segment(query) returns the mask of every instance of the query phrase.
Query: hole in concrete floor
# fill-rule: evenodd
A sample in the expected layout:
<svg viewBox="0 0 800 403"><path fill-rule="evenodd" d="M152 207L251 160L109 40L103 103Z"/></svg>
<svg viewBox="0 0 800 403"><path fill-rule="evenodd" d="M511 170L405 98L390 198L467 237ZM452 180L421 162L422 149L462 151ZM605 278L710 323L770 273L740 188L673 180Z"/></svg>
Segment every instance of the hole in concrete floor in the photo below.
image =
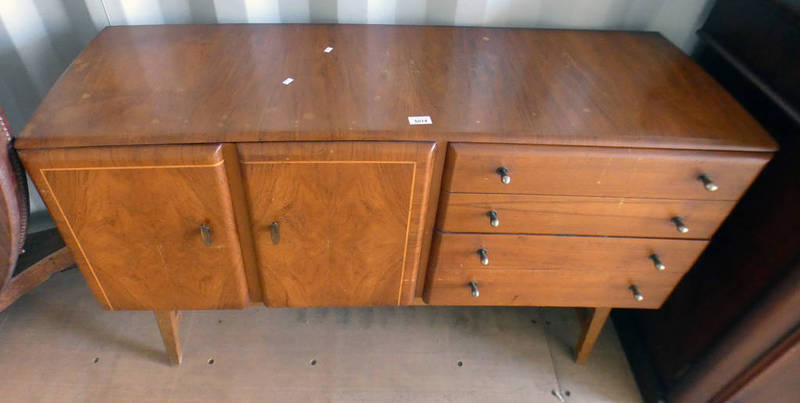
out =
<svg viewBox="0 0 800 403"><path fill-rule="evenodd" d="M210 358L208 361L209 366L210 365L213 365L215 361L214 358Z"/></svg>
<svg viewBox="0 0 800 403"><path fill-rule="evenodd" d="M317 363L318 362L314 359L313 358L310 362L311 367L312 366L315 366Z"/></svg>
<svg viewBox="0 0 800 403"><path fill-rule="evenodd" d="M99 362L99 357L95 357L93 360L94 365L95 364Z"/></svg>
<svg viewBox="0 0 800 403"><path fill-rule="evenodd" d="M566 390L565 393L566 396L570 396L571 394L572 393L568 390Z"/></svg>
<svg viewBox="0 0 800 403"><path fill-rule="evenodd" d="M223 322L220 318L220 320L218 320L219 325L220 324Z"/></svg>
<svg viewBox="0 0 800 403"><path fill-rule="evenodd" d="M457 364L458 367L462 367L463 366L463 362L462 361L458 361Z"/></svg>

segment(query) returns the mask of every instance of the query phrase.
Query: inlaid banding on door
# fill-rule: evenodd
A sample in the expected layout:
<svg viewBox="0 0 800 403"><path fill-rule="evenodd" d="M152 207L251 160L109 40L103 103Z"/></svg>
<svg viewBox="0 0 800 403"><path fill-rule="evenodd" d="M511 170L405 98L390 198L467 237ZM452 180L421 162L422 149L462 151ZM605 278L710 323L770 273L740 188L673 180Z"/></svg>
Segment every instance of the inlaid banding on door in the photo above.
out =
<svg viewBox="0 0 800 403"><path fill-rule="evenodd" d="M413 299L414 285L408 278L415 277L422 234L421 223L427 198L429 178L430 172L430 158L435 145L431 143L377 143L373 142L309 143L242 144L238 145L260 275L266 304L270 306L342 306L399 305ZM276 244L267 229L275 223L280 229L280 242Z"/></svg>

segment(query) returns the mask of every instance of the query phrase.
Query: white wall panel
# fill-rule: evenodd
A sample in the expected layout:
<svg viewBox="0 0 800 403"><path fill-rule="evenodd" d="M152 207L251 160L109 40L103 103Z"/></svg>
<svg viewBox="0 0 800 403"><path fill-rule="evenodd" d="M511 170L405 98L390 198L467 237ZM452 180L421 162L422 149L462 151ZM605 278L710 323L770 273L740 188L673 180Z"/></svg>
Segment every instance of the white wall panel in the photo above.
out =
<svg viewBox="0 0 800 403"><path fill-rule="evenodd" d="M368 0L367 7L367 22L370 24L393 24L396 22L395 17L396 14L397 0Z"/></svg>
<svg viewBox="0 0 800 403"><path fill-rule="evenodd" d="M491 0L461 0L457 2L455 12L454 25L459 26L481 26L485 24L485 17L487 4Z"/></svg>
<svg viewBox="0 0 800 403"><path fill-rule="evenodd" d="M165 23L164 17L158 0L120 0L121 10L121 14L124 16L125 24L132 25L152 25Z"/></svg>
<svg viewBox="0 0 800 403"><path fill-rule="evenodd" d="M427 0L400 0L396 2L395 15L395 23L399 24L418 25L426 23L427 7ZM433 2L438 0L429 0Z"/></svg>
<svg viewBox="0 0 800 403"><path fill-rule="evenodd" d="M245 0L245 16L246 22L253 23L277 23L281 22L280 5L278 0ZM227 4L228 2L217 0L217 14L221 22L243 22L240 17L232 13L221 12L222 4ZM225 17L223 20L223 14Z"/></svg>
<svg viewBox="0 0 800 403"><path fill-rule="evenodd" d="M337 15L336 22L350 24L363 24L367 23L368 9L368 0L338 0L336 9L337 11Z"/></svg>

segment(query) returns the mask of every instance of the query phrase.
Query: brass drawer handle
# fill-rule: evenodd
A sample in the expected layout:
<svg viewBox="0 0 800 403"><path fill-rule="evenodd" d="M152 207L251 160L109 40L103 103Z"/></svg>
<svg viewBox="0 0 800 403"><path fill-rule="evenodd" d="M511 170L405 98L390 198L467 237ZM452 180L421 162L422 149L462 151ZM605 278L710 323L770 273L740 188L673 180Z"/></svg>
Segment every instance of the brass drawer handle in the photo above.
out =
<svg viewBox="0 0 800 403"><path fill-rule="evenodd" d="M480 257L480 261L481 265L486 266L489 264L488 251L484 248L482 248L477 251L477 253Z"/></svg>
<svg viewBox="0 0 800 403"><path fill-rule="evenodd" d="M490 210L487 214L490 220L490 225L493 227L497 227L501 224L499 222L498 213L494 210Z"/></svg>
<svg viewBox="0 0 800 403"><path fill-rule="evenodd" d="M700 174L697 179L703 182L704 186L707 191L712 192L717 191L719 188L717 184L711 180L707 174Z"/></svg>
<svg viewBox="0 0 800 403"><path fill-rule="evenodd" d="M675 224L677 231L681 233L685 233L689 232L689 228L686 226L681 217L676 216L671 219L671 221Z"/></svg>
<svg viewBox="0 0 800 403"><path fill-rule="evenodd" d="M509 172L509 170L505 167L498 167L496 171L500 176L501 177L501 181L502 183L507 185L511 182L511 178Z"/></svg>
<svg viewBox="0 0 800 403"><path fill-rule="evenodd" d="M273 244L275 245L279 244L280 240L280 232L279 223L275 220L270 226L271 239Z"/></svg>
<svg viewBox="0 0 800 403"><path fill-rule="evenodd" d="M643 295L641 294L636 285L631 285L629 288L631 291L635 300L638 301L643 301L644 299Z"/></svg>
<svg viewBox="0 0 800 403"><path fill-rule="evenodd" d="M209 226L205 224L201 224L200 227L201 239L202 237L203 241L207 247L210 247L212 243L213 239L212 240L211 230Z"/></svg>
<svg viewBox="0 0 800 403"><path fill-rule="evenodd" d="M666 268L665 264L661 261L659 255L654 253L648 257L653 261L654 265L657 270L662 271L666 269Z"/></svg>
<svg viewBox="0 0 800 403"><path fill-rule="evenodd" d="M474 298L478 298L480 294L479 291L478 287L478 283L475 281L468 282L471 289L471 293Z"/></svg>

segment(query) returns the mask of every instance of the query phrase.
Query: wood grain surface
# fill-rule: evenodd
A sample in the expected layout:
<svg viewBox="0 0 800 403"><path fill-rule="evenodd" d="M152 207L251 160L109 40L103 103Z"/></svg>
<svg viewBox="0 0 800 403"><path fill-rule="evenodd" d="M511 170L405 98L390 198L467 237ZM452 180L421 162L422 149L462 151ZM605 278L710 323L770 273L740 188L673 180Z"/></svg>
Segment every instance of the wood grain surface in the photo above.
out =
<svg viewBox="0 0 800 403"><path fill-rule="evenodd" d="M708 241L632 238L534 235L458 234L446 233L437 233L434 239L433 253L431 259L431 269L434 273L442 269L452 268L462 270L473 269L487 271L499 269L517 269L528 270L539 269L582 272L602 272L615 271L646 274L683 273L689 269L706 245ZM660 272L655 269L654 262L648 257L657 253L666 269ZM480 248L487 250L489 265L483 266L477 252Z"/></svg>
<svg viewBox="0 0 800 403"><path fill-rule="evenodd" d="M44 150L25 150L21 156L85 277L100 302L108 309L137 309L158 310L243 308L247 306L248 296L240 244L224 164L237 162L223 160L222 145L198 145L113 148L87 148ZM207 246L201 234L201 224L210 227L211 243Z"/></svg>
<svg viewBox="0 0 800 403"><path fill-rule="evenodd" d="M486 270L471 270L448 269L437 270L424 296L426 302L436 305L478 305L533 306L598 307L633 308L658 308L670 293L681 277L681 273L662 273L652 272L644 273L605 271L518 270L510 269ZM629 287L635 284L644 297L642 301L635 300ZM478 299L472 296L469 284L471 280L477 282L480 293Z"/></svg>
<svg viewBox="0 0 800 403"><path fill-rule="evenodd" d="M292 140L431 140L733 150L773 151L777 145L731 96L688 57L657 33L365 25L245 25L187 25L106 27L84 50L55 84L17 141L17 147L26 148ZM431 115L433 125L409 126L408 116ZM295 79L289 86L281 84L288 76ZM325 46L335 47L332 53L322 53Z"/></svg>
<svg viewBox="0 0 800 403"><path fill-rule="evenodd" d="M22 296L48 279L55 273L66 269L75 264L75 260L68 248L62 247L32 265L24 271L16 275L9 280L0 291L0 311L4 310Z"/></svg>
<svg viewBox="0 0 800 403"><path fill-rule="evenodd" d="M451 143L448 150L447 165L445 169L445 189L450 192L601 196L713 200L738 200L771 157L769 153L717 152L679 150L645 150L612 148ZM704 173L718 185L718 190L709 192L697 177ZM503 184L497 171L499 167L507 168L512 181L508 184Z"/></svg>
<svg viewBox="0 0 800 403"><path fill-rule="evenodd" d="M242 255L243 263L246 275L250 303L263 301L262 292L258 271L246 197L237 149L234 144L222 144L222 152L224 160L230 162L223 164L226 171L236 228Z"/></svg>
<svg viewBox="0 0 800 403"><path fill-rule="evenodd" d="M576 350L576 362L579 364L585 364L586 362L611 311L610 307L600 307L590 309L587 317L583 324Z"/></svg>
<svg viewBox="0 0 800 403"><path fill-rule="evenodd" d="M561 196L455 193L449 193L442 196L438 228L445 232L511 233L593 235L696 239L709 239L736 203L729 201L684 200ZM690 229L687 233L679 233L670 218L680 216ZM489 211L496 211L499 224L496 228L490 224Z"/></svg>
<svg viewBox="0 0 800 403"><path fill-rule="evenodd" d="M171 310L169 311L153 311L161 334L162 340L166 350L169 361L171 365L179 365L182 360L182 353L179 332L179 326L182 312Z"/></svg>
<svg viewBox="0 0 800 403"><path fill-rule="evenodd" d="M431 177L433 143L312 142L306 143L239 144L252 222L252 229L266 304L273 307L330 306L364 306L408 304L413 299L422 240L422 229ZM274 235L273 223L277 223L278 239Z"/></svg>

